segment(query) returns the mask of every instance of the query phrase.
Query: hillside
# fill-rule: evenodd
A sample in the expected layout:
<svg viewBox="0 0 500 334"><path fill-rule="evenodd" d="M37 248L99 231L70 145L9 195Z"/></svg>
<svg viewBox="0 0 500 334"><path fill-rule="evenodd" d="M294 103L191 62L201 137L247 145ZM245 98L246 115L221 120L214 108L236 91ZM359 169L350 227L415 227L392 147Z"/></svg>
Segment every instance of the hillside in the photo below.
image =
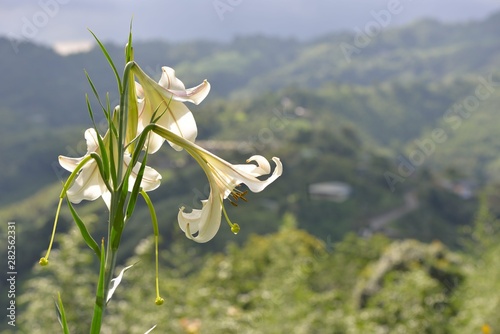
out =
<svg viewBox="0 0 500 334"><path fill-rule="evenodd" d="M336 33L312 41L302 42L258 36L237 38L230 43L195 42L172 44L159 41L136 42L136 58L150 75L157 76L162 65L174 66L178 74L188 86L207 78L212 84L212 91L206 103L230 97L248 100L252 97L293 87L300 92L312 89L322 93L299 103L306 109L326 109L352 122L368 142L372 141L390 150L399 150L407 143L421 135L423 129L435 126L448 108L473 92L478 76L487 76L500 67L499 42L495 34L500 23L500 13L482 22L448 25L432 21L421 21L409 26L384 31L347 61L340 46L354 42L354 34ZM7 172L0 177L0 188L10 190L10 196L0 199L4 203L15 201L42 186L57 180L50 166L56 159L57 153L72 154L80 138L68 134L90 125L84 103L84 94L90 92L83 71L88 71L99 90L110 93L110 101L116 101L116 88L110 71L98 50L62 57L48 48L28 43L15 44L19 52L14 52L11 40L0 38L0 70L5 82L0 87L0 107L2 142L1 152L12 159L0 161L0 169ZM122 46L108 45L110 53L118 61L123 58ZM38 143L45 148L37 148L33 143ZM207 129L207 133L214 134L213 130Z"/></svg>
<svg viewBox="0 0 500 334"><path fill-rule="evenodd" d="M188 88L208 78L213 91L202 105L192 107L199 129L199 142L231 162L243 161L254 153L281 157L285 170L284 175L263 194L248 197L250 201L229 211L243 229L236 237L225 226L210 244L189 246L198 262L203 255L226 251L229 242L242 249L252 234L283 238L283 231L292 228L290 235L305 233L298 239L307 244L363 244L364 237L372 243L373 257L356 259L356 267L350 267L349 259L332 260L336 267L359 276L359 287L349 286L349 292L369 293L361 308L378 304L377 294L369 291L374 282L365 273L386 261L384 246L397 248L400 243L369 237L376 231L395 239L413 238L425 242L440 241L438 246L401 241L401 245L432 256L406 274L395 269L404 279L402 287L388 275L389 285L406 290L424 274L426 285L421 289L446 299L444 308L450 312L458 312L443 282L434 276L441 254L446 254L446 273L458 280L470 273L453 252L464 251L463 232L471 230L478 207L478 195L486 184L498 181L500 143L497 137L500 72L499 13L483 21L447 25L427 20L382 32L348 59L344 53L346 44L353 44L357 36L351 33L335 33L308 41L256 36L239 37L229 43L191 42L172 44L159 41L135 41L136 59L149 75L157 77L162 65L172 66ZM15 221L18 227L20 280L25 281L35 275L30 269L47 245L60 183L67 175L57 164L58 154L76 157L85 154L83 131L91 125L85 106L85 93L92 93L83 73L86 69L100 92L109 92L111 105L118 101L114 77L99 49L63 57L46 47L22 42L15 53L9 40L0 37L0 71L4 79L0 85L0 178L0 216L2 221ZM174 155L167 148L148 161L163 173L162 186L150 195L158 210L163 251L170 252L185 239L175 222L179 205L198 207L207 194L205 177L188 155ZM125 232L119 262L124 263L136 253L137 244L152 233L146 208L140 204ZM105 235L106 219L101 200L77 206L82 216L92 222L95 236ZM331 263L326 261L310 279L319 281L300 283L306 294L321 299L318 291L331 291L327 301L350 299L345 296L336 297L329 284L320 278ZM311 185L340 184L349 190L345 198L314 194ZM63 209L59 231L66 235L74 224L68 211ZM116 63L122 65L123 46L107 45ZM370 223L381 217L393 217L375 228ZM378 313L365 313L376 328ZM405 209L408 197L416 200L410 211ZM222 261L215 254L206 269ZM379 290L393 299L391 290ZM339 286L349 285L337 276ZM436 316L432 324L439 323L443 318ZM258 263L267 261L255 255ZM337 323L333 318L323 323Z"/></svg>
<svg viewBox="0 0 500 334"><path fill-rule="evenodd" d="M425 20L403 27L384 31L350 59L345 58L341 47L355 39L354 34L338 33L303 42L259 36L237 38L230 43L194 42L171 44L160 41L136 41L136 59L147 72L156 77L162 64L172 66L188 86L208 78L214 88L204 105L192 108L197 116L201 140L235 141L237 150L220 152L229 159L238 160L257 152L281 156L287 167L283 186L276 185L275 193L290 193L275 208L275 219L286 212L292 212L306 229L317 235L331 235L336 239L348 230L363 231L370 218L402 205L404 192L418 186L424 190L439 183L443 176L423 178L429 171L439 173L454 169L477 184L495 176L497 162L494 118L498 97L496 89L487 100L481 103L473 117L463 119L463 126L455 131L444 117L452 106L473 94L478 85L478 77L496 74L500 59L496 51L500 46L495 34L500 18L499 13L484 21L451 25ZM48 48L26 43L17 44L18 52L14 54L10 40L0 38L1 70L7 84L0 88L1 141L0 148L3 155L10 158L1 160L0 188L8 190L0 201L9 213L29 195L63 179L66 175L57 164L57 155L78 156L84 154L83 131L91 125L85 109L84 95L90 91L84 75L86 69L100 92L110 91L110 101L117 100L113 76L99 50L62 57ZM443 128L448 136L415 171L411 178L404 177L394 192L385 175L389 172L397 174L401 156L410 157L436 128ZM307 192L310 183L341 181L352 186L353 194L349 201L339 204L311 201ZM458 218L438 210L429 215L448 227L466 223L473 210ZM118 63L122 57L122 47L108 44L108 50ZM176 190L176 196L191 196L198 184ZM420 194L420 203L432 202L426 190ZM165 170L164 182L171 182L172 171ZM264 232L276 229L256 226L252 230ZM193 178L176 171L175 176L188 180ZM29 220L20 214L6 219ZM164 199L174 193L168 190L158 197ZM189 166L189 160L174 163ZM180 204L172 203L165 207L174 208ZM308 177L300 177L306 169Z"/></svg>

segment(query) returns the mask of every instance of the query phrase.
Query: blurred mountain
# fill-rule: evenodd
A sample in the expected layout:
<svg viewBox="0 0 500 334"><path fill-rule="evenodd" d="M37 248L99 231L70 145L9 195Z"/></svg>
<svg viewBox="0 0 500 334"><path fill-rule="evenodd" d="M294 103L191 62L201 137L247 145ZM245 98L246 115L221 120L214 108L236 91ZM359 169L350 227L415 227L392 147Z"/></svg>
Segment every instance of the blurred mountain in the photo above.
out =
<svg viewBox="0 0 500 334"><path fill-rule="evenodd" d="M365 32L332 34L306 42L257 36L239 37L228 43L200 41L173 44L160 41L138 41L134 44L136 60L146 72L157 79L162 65L171 66L188 87L197 84L206 78L211 82L213 91L202 105L194 107L202 143L213 147L229 161L242 161L253 153L280 156L285 164L285 173L259 204L263 210L238 208L251 232L264 233L275 231L285 214L295 218L299 226L318 236L329 236L338 241L347 231L370 232L370 220L403 206L405 194L411 192L419 198L419 209L387 226L385 231L394 236L411 236L427 241L437 238L456 247L459 227L470 222L475 207L474 196L463 197L453 184L465 178L479 185L493 175L499 167L496 112L500 62L500 12L481 22L446 24L426 19L404 27L385 30L371 36ZM48 230L52 215L49 203L40 203L45 192L67 176L57 164L57 155L82 156L86 150L83 139L83 131L91 126L85 103L86 92L94 100L84 72L88 72L99 92L109 92L110 104L117 104L118 93L112 72L98 47L86 53L62 56L43 46L0 38L0 71L3 79L0 85L0 189L4 190L0 202L0 215L7 220L27 221L37 218L37 228L25 233L31 237ZM163 204L167 239L176 233L175 212L181 203L198 204L206 183L203 176L186 156L175 157L166 150L150 160L164 171L164 185L152 197ZM347 184L353 191L344 203L332 202L329 198L313 199L308 191L310 185L339 181ZM106 45L120 72L123 65L123 46ZM453 109L454 104L474 103L479 102L468 116ZM226 234L214 241L212 248L221 250L230 235ZM131 228L131 236L136 240L147 235L144 230ZM105 220L97 212L98 204L91 204L83 209ZM146 216L146 212L137 210L137 220ZM449 166L459 171L450 177ZM447 209L450 205L461 209L454 212Z"/></svg>
<svg viewBox="0 0 500 334"><path fill-rule="evenodd" d="M376 308L383 304L387 315L402 314L403 319L430 319L427 314L434 314L427 328L446 322L437 307L456 316L454 325L468 323L472 307L460 309L461 303L476 303L467 297L470 285L477 291L489 290L493 281L482 275L497 262L496 229L498 213L492 212L473 223L477 208L479 191L499 181L500 159L498 108L500 101L500 12L483 21L454 24L425 20L400 28L385 30L371 36L365 32L332 34L306 42L262 36L239 37L228 43L199 41L174 44L160 41L138 41L134 44L136 59L145 72L158 79L162 65L174 67L178 76L189 88L208 78L214 90L201 106L192 106L199 129L199 143L232 162L243 161L255 153L282 158L285 174L262 194L248 196L250 202L228 210L243 228L236 237L224 226L214 240L204 245L188 245L198 255L224 250L230 240L240 245L232 247L235 265L252 253L257 267L268 268L271 258L252 243L240 251L251 234L270 235L269 240L252 237L266 249L304 249L301 244L337 243L352 253L326 257L301 285L315 301L328 291L324 304L352 302L352 290L357 293L358 312L349 307L334 318L315 315L325 323L338 323L348 314L363 314L374 323L395 326L398 321L381 317ZM67 176L56 161L59 154L77 157L87 152L82 134L91 124L85 105L85 93L95 100L84 74L86 70L104 100L107 91L111 105L117 104L118 93L113 73L99 49L63 57L47 47L0 38L0 155L0 221L16 221L19 286L25 281L49 238L61 181ZM186 239L177 226L176 215L179 205L197 207L208 194L206 178L189 156L164 148L147 162L162 172L162 186L150 195L157 208L164 252L174 252ZM412 241L393 242L367 237L380 231L393 238L414 238L428 243L437 239L454 250L464 249L464 230L472 241L480 243L491 257L482 267L465 265L439 243L426 246ZM147 209L140 203L124 233L119 263L126 263L140 240L152 234ZM234 261L215 256L196 272L186 252L180 250L171 267L182 272L177 278L205 271L205 280L191 282L206 287L222 261ZM92 233L98 237L106 234L104 206L101 200L77 206L80 214L92 227ZM421 314L411 315L406 306L382 301L399 299L404 293L413 304L423 294L441 298L442 302L428 304L422 296ZM123 46L106 45L120 72L123 66ZM68 232L73 224L69 212L63 208L58 232ZM277 256L274 274L291 267L287 257ZM483 300L481 306L492 320L490 302ZM474 252L470 248L467 263L473 263ZM269 286L282 285L282 279L274 279ZM297 232L296 228L307 231L316 238ZM480 287L474 283L483 276L485 281ZM64 250L65 233L58 243ZM497 198L490 194L491 208ZM309 258L317 252L311 250L305 256ZM333 271L335 281L326 280ZM248 300L261 303L255 295ZM416 291L414 282L423 283ZM97 116L100 110L92 101ZM313 188L331 191L312 192ZM189 268L183 272L181 261ZM71 270L80 270L77 263Z"/></svg>

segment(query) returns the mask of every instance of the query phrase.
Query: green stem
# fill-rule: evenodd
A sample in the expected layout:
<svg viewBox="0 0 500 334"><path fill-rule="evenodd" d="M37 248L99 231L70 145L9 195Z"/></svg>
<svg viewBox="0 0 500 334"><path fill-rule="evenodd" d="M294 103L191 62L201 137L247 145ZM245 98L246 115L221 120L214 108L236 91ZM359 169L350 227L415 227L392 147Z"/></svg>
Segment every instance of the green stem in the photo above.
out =
<svg viewBox="0 0 500 334"><path fill-rule="evenodd" d="M96 293L96 297L92 322L92 326L90 332L92 334L99 334L102 323L102 319L106 308L107 303L106 301L109 289L110 283L113 278L114 270L116 266L117 256L117 250L110 247L110 243L108 242L106 254L106 259L102 258L102 263L105 265L101 265L100 271L98 288Z"/></svg>
<svg viewBox="0 0 500 334"><path fill-rule="evenodd" d="M91 329L90 334L99 334L107 302L106 302L109 289L110 283L113 278L113 274L116 266L118 247L121 236L121 230L117 231L114 227L116 222L123 219L123 214L120 214L120 192L113 192L112 195L108 233L108 241L106 247L106 252L101 251L101 262L98 286L97 290ZM101 247L104 248L104 243Z"/></svg>
<svg viewBox="0 0 500 334"><path fill-rule="evenodd" d="M104 250L104 238L102 238L101 245L101 259L100 266L99 279L97 288L95 301L94 310L90 332L90 334L99 334L100 332L102 322L102 318L104 311L106 305L104 296L105 258L105 254L108 254Z"/></svg>

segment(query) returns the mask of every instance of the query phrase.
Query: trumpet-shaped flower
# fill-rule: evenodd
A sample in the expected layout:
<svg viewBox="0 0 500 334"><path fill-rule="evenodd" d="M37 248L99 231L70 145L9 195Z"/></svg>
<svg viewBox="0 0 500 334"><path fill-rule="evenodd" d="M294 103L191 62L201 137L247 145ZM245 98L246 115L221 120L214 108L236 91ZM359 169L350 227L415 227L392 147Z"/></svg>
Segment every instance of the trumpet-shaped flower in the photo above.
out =
<svg viewBox="0 0 500 334"><path fill-rule="evenodd" d="M83 200L88 200L92 201L102 196L102 197L109 209L111 194L107 188L95 160L91 159L83 167L79 173L72 186L68 189L67 194L69 200L73 203L79 203ZM71 172L73 172L80 162L89 155L94 152L99 154L99 148L97 134L93 128L85 130L85 136L87 147L87 153L84 157L76 158L72 158L63 156L59 156L59 162L62 167ZM157 171L150 167L146 166L141 183L141 187L146 191L151 191L157 188L160 184L161 180L161 176ZM133 186L139 172L141 164L137 163L132 170L129 179L129 191L132 191ZM132 158L126 154L123 156L124 170L126 170Z"/></svg>
<svg viewBox="0 0 500 334"><path fill-rule="evenodd" d="M242 191L237 188L240 184L244 183L252 192L260 192L275 180L282 174L282 164L278 157L273 157L276 167L273 173L265 181L257 178L270 173L271 167L267 159L259 155L255 155L249 158L247 162L256 162L257 165L251 163L245 164L233 165L214 155L204 150L199 150L197 159L207 176L210 184L210 194L208 199L202 201L202 209L194 209L190 212L186 213L183 207L179 210L178 221L181 228L185 232L187 237L195 241L202 243L209 241L214 237L220 227L222 210L227 217L223 204L223 200L231 196L230 202L235 205L239 199L246 201L245 196L248 191ZM239 227L228 220L233 232L237 233Z"/></svg>
<svg viewBox="0 0 500 334"><path fill-rule="evenodd" d="M138 83L136 83L136 92L138 100L138 133L142 132L143 129L155 119L157 124L190 141L194 141L197 135L197 128L195 120L191 112L183 102L190 102L197 105L203 101L210 91L210 84L206 80L198 86L192 88L186 89L183 83L175 76L175 72L172 68L166 67L162 67L162 75L158 83L153 80L142 71L138 66L134 66L133 73L138 77ZM147 145L148 149L148 153L155 153L162 145L165 139L151 132ZM171 147L179 151L183 148L170 142Z"/></svg>
<svg viewBox="0 0 500 334"><path fill-rule="evenodd" d="M247 164L233 165L195 144L165 129L157 128L155 132L183 148L200 164L208 179L210 187L210 193L208 199L202 201L202 209L194 209L190 212L184 212L185 208L181 207L178 214L178 223L188 238L200 243L206 242L212 239L219 229L223 212L234 233L238 232L239 226L230 222L223 205L224 200L231 196L230 202L236 206L239 199L246 201L245 196L247 192L236 188L241 184L245 184L251 192L260 192L277 179L282 173L283 168L280 159L276 157L272 158L276 166L272 174L265 181L258 178L271 173L271 165L267 159L259 155L254 155L247 160Z"/></svg>

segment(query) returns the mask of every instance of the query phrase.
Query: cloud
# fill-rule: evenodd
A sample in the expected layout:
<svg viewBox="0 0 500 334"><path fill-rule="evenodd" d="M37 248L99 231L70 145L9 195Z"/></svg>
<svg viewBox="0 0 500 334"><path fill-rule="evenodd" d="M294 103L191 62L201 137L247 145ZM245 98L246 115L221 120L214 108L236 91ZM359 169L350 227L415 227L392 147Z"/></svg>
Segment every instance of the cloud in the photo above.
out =
<svg viewBox="0 0 500 334"><path fill-rule="evenodd" d="M136 1L130 0L88 0L84 1L70 0L2 0L0 7L0 34L15 38L31 39L35 42L52 44L56 43L87 40L91 39L87 29L92 29L101 39L121 42L126 38L130 21L133 16L135 39L155 39L159 38L172 41L199 39L228 40L236 35L251 34L263 34L288 37L309 38L341 29L351 31L357 26L362 26L372 18L371 13L388 7L388 0L338 0L334 1L314 0L194 0L187 1L161 0ZM432 17L444 20L461 20L483 18L489 13L500 9L500 4L492 0L478 0L473 2L468 0L421 0L417 1L405 0L391 0L400 3L405 9L392 21L395 25L423 17Z"/></svg>

